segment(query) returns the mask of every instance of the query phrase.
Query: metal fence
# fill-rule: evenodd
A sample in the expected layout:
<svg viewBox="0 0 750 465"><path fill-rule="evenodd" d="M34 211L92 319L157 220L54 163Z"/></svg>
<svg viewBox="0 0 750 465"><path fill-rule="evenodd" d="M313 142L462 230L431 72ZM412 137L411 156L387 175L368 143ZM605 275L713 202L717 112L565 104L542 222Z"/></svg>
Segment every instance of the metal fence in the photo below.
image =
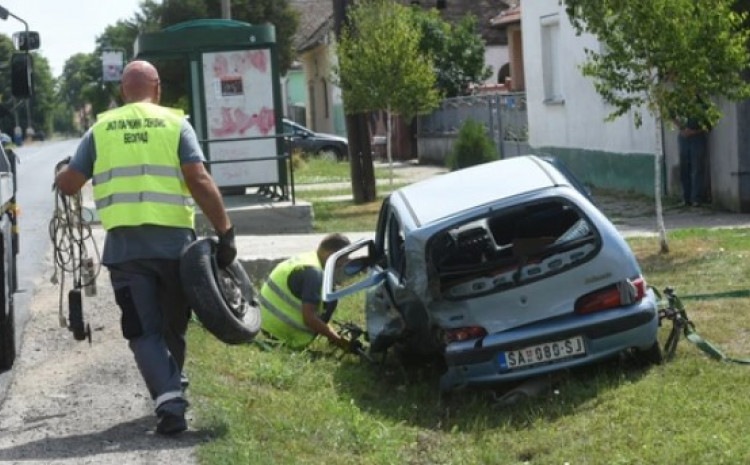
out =
<svg viewBox="0 0 750 465"><path fill-rule="evenodd" d="M495 143L499 153L502 158L518 155L528 150L528 120L525 93L498 94L478 95L444 99L439 108L430 114L421 116L418 125L418 138L446 138L452 141L457 135L462 125L466 120L471 119L483 123L489 136Z"/></svg>

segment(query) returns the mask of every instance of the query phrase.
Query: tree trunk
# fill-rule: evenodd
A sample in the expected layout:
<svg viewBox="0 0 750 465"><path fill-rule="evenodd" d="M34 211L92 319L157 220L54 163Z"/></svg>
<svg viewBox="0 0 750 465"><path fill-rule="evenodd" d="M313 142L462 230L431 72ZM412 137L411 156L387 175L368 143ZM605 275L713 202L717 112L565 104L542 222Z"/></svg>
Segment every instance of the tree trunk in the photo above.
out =
<svg viewBox="0 0 750 465"><path fill-rule="evenodd" d="M392 187L393 184L394 174L393 170L392 147L391 137L392 135L392 115L389 107L386 114L386 136L387 158L389 166L389 182Z"/></svg>
<svg viewBox="0 0 750 465"><path fill-rule="evenodd" d="M376 188L369 130L365 114L358 114L346 115L347 136L349 145L350 167L353 200L357 204L371 202L376 199ZM334 27L336 36L340 37L341 28L346 20L346 11L351 0L332 0L334 16ZM346 93L342 88L342 99L346 102Z"/></svg>
<svg viewBox="0 0 750 465"><path fill-rule="evenodd" d="M371 150L371 145L369 141L369 131L365 114L356 114L354 115L347 115L346 119L347 127L347 134L349 142L350 160L350 168L353 199L356 204L360 204L374 201L376 198L376 191L373 162Z"/></svg>
<svg viewBox="0 0 750 465"><path fill-rule="evenodd" d="M661 168L664 157L662 138L662 120L661 113L657 110L654 114L655 118L656 134L656 143L654 172L655 178L655 203L656 223L660 241L660 253L664 254L669 253L669 248L663 214L662 195L662 189Z"/></svg>

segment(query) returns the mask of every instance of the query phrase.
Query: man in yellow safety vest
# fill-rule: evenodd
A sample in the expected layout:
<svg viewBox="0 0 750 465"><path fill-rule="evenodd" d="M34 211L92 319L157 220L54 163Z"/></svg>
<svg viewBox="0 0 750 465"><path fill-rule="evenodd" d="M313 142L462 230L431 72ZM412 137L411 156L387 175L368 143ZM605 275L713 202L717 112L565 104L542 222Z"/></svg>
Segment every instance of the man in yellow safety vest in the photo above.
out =
<svg viewBox="0 0 750 465"><path fill-rule="evenodd" d="M171 435L187 430L183 369L186 349L185 337L190 314L179 276L179 261L183 248L196 238L194 227L194 202L198 204L220 238L215 260L222 269L235 260L234 231L217 187L204 165L205 159L194 130L180 111L158 105L161 92L158 72L152 64L141 60L130 62L123 70L120 90L125 105L99 115L97 121L84 135L73 157L60 163L56 179L57 188L65 195L75 195L91 178L96 207L106 234L101 263L108 268L116 302L121 310L122 333L129 346L154 402L157 419L156 432Z"/></svg>
<svg viewBox="0 0 750 465"><path fill-rule="evenodd" d="M336 304L332 302L325 305L321 299L321 293L323 277L323 268L329 256L351 243L343 234L334 233L325 236L319 244L317 250L297 255L277 264L263 285L260 292L261 326L263 332L295 349L302 349L311 343L318 334L325 337L333 344L345 350L349 350L350 341L338 334L328 322Z"/></svg>

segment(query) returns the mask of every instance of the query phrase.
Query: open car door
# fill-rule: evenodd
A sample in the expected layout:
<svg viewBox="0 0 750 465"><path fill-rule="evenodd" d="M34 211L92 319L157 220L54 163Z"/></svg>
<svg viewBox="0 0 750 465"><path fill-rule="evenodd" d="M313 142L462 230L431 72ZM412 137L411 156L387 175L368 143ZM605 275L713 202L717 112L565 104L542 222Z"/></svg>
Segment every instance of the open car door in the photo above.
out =
<svg viewBox="0 0 750 465"><path fill-rule="evenodd" d="M373 239L362 239L331 255L326 262L324 270L322 300L326 302L335 301L352 294L369 288L380 283L385 279L386 273L382 268L375 266L378 259ZM339 283L343 283L339 289Z"/></svg>

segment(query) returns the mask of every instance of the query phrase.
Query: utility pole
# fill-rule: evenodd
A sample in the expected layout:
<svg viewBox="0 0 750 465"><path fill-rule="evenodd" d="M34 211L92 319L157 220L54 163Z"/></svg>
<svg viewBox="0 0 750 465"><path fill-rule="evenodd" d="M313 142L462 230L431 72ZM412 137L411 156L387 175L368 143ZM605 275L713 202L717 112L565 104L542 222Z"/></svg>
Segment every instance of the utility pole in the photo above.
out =
<svg viewBox="0 0 750 465"><path fill-rule="evenodd" d="M221 0L221 15L222 19L231 19L231 3L230 5L231 0Z"/></svg>
<svg viewBox="0 0 750 465"><path fill-rule="evenodd" d="M363 113L346 114L347 139L349 144L350 169L353 199L356 204L371 202L376 200L376 188L369 130L367 122L367 115ZM354 0L333 0L334 26L337 38L339 38L346 19L347 6ZM342 88L342 99L346 101L346 93Z"/></svg>

